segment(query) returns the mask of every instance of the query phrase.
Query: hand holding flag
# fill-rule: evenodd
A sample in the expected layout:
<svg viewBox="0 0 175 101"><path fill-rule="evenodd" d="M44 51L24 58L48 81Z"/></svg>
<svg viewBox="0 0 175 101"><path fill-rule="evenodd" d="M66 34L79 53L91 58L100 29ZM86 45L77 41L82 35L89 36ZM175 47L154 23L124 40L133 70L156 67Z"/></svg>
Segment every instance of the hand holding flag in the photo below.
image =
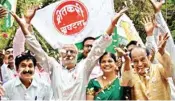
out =
<svg viewBox="0 0 175 101"><path fill-rule="evenodd" d="M4 7L0 5L0 18L1 18L5 17L8 13L8 10L4 8Z"/></svg>

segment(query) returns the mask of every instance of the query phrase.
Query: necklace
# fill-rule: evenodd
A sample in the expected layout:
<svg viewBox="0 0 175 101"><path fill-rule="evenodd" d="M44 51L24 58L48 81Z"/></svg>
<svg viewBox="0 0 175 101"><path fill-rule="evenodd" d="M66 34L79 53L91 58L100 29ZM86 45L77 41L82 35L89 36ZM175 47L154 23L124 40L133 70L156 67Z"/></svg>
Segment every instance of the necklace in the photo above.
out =
<svg viewBox="0 0 175 101"><path fill-rule="evenodd" d="M102 80L103 88L107 88L110 84L111 85L113 81L117 78L119 77L117 76L111 80L107 80L106 76L102 76ZM105 85L104 81L107 81L107 85Z"/></svg>

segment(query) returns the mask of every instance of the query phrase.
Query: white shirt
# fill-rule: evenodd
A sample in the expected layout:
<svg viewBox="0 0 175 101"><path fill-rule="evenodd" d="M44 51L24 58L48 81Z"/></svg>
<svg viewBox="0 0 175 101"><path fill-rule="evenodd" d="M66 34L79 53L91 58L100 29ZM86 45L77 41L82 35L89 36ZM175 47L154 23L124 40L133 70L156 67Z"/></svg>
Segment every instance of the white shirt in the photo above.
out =
<svg viewBox="0 0 175 101"><path fill-rule="evenodd" d="M44 81L45 82L49 83L49 85L51 81L50 80L50 76L48 72L47 72L42 68L41 67L40 71L36 65L35 72L35 77L38 79L40 79Z"/></svg>
<svg viewBox="0 0 175 101"><path fill-rule="evenodd" d="M5 90L5 94L2 98L2 100L50 100L52 98L53 94L53 93L50 86L48 84L41 81L37 79L36 81L35 77L32 81L31 85L27 88L26 88L20 80L19 77L17 77L13 79L4 84L3 86Z"/></svg>
<svg viewBox="0 0 175 101"><path fill-rule="evenodd" d="M16 73L15 69L11 70L10 67L9 69L7 64L3 64L1 67L1 71L3 82L4 83L8 82L7 81L12 79L15 78Z"/></svg>
<svg viewBox="0 0 175 101"><path fill-rule="evenodd" d="M96 65L92 71L90 75L89 81L91 79L97 78L103 75L103 73L100 66L98 65Z"/></svg>
<svg viewBox="0 0 175 101"><path fill-rule="evenodd" d="M35 54L36 54L36 58L38 62L40 62L42 67L45 68L46 71L51 71L51 83L53 90L55 99L58 100L58 99L63 100L85 100L86 90L86 86L88 83L89 77L92 70L95 65L97 64L98 60L103 53L104 53L106 48L112 41L112 37L108 37L110 36L107 34L105 34L97 40L95 42L90 53L88 55L86 59L84 64L77 64L76 67L71 70L68 70L56 61L55 59L48 56L41 47L40 45L34 36L30 35L27 35L26 38L26 42L28 45L29 50Z"/></svg>
<svg viewBox="0 0 175 101"><path fill-rule="evenodd" d="M96 78L97 78L103 75L103 73L99 65L98 64L96 65L95 66L92 71L90 75L89 80ZM86 62L84 60L86 59L82 59L79 63L81 63L82 65Z"/></svg>

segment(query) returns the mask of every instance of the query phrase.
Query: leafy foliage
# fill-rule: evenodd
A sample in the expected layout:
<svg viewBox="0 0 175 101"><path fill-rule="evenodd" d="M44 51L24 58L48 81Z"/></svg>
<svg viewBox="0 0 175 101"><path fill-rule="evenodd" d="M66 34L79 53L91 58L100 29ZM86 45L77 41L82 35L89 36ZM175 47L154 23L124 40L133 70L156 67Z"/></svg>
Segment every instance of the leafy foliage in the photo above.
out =
<svg viewBox="0 0 175 101"><path fill-rule="evenodd" d="M148 15L152 15L155 13L152 5L150 2L150 0L114 0L114 2L115 10L118 11L124 6L126 5L130 8L128 12L128 16L129 15L131 19L133 19L135 25L143 41L145 41L146 34L145 33L143 27L140 22L143 16ZM4 30L1 29L3 27L1 27L4 23L4 19L0 19L0 48L1 49L5 48L7 46L11 46L12 44L13 37L15 33L17 28L18 28L18 24L15 22L13 26L10 29ZM167 22L174 38L175 40L175 4L175 0L170 0L166 3L168 4L162 7L162 11L164 16L167 20ZM25 10L32 5L43 5L40 7L44 7L59 0L18 0L17 4L17 8L16 12L19 16L21 13L25 13ZM54 58L58 58L58 56L56 54L59 52L57 51L52 49L52 48L39 34L35 29L37 39L38 39L42 46L45 51L50 55L56 57ZM8 33L9 37L9 38L4 39L2 36L2 34L3 32ZM0 0L0 4L1 3L5 0ZM167 18L166 15L166 9L167 7L167 14Z"/></svg>
<svg viewBox="0 0 175 101"><path fill-rule="evenodd" d="M145 43L146 36L143 26L140 22L143 17L147 15L152 16L155 14L154 8L153 7L150 1L151 0L114 0L114 6L116 11L118 11L124 6L128 6L129 8L128 14L129 16L133 21L137 30L140 34L140 36ZM175 41L175 32L174 34L175 26L175 0L167 0L167 4L164 4L163 8L162 6L162 12L164 16L164 17L167 21L167 25L168 24L174 38ZM166 16L166 12L168 12L167 14L167 18Z"/></svg>

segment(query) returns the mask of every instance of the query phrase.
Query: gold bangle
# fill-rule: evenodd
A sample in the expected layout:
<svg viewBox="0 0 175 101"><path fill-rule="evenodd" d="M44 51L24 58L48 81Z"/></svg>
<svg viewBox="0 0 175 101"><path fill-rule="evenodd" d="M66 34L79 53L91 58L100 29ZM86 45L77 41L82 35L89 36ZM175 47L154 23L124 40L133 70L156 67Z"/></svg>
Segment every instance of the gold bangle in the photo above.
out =
<svg viewBox="0 0 175 101"><path fill-rule="evenodd" d="M87 95L94 95L95 93L94 89L92 88L88 88L86 92Z"/></svg>

